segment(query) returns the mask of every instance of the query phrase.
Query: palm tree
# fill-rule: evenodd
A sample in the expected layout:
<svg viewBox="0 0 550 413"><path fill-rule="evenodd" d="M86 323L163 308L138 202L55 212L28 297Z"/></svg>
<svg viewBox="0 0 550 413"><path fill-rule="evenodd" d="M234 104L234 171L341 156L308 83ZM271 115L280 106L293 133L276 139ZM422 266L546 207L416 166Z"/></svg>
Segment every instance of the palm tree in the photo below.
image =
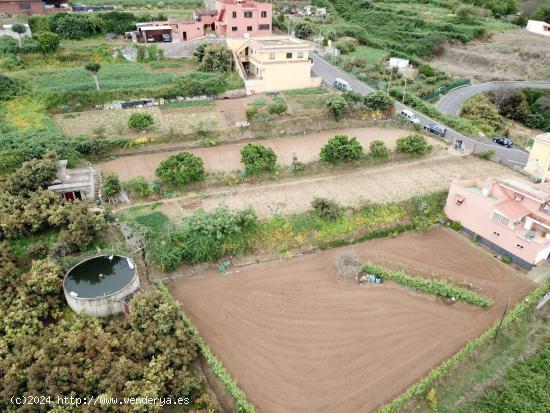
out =
<svg viewBox="0 0 550 413"><path fill-rule="evenodd" d="M27 31L27 27L24 24L20 23L15 23L14 25L13 23L11 30L19 35L19 46L21 49L22 45L22 34L26 32Z"/></svg>
<svg viewBox="0 0 550 413"><path fill-rule="evenodd" d="M96 63L90 62L85 65L85 69L91 73L95 82L96 88L98 90L100 90L100 87L97 75L101 67L100 63Z"/></svg>

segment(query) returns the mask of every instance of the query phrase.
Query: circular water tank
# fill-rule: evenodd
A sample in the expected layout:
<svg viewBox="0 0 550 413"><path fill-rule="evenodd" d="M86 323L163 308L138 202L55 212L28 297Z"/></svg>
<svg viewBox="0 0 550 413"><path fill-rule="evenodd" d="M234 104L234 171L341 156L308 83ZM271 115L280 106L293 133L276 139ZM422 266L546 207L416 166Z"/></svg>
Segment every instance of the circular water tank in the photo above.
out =
<svg viewBox="0 0 550 413"><path fill-rule="evenodd" d="M71 268L65 276L63 286L66 299L70 307L76 312L83 312L88 315L102 317L122 312L125 298L139 289L139 279L135 263L131 258L117 255L100 255L83 261Z"/></svg>

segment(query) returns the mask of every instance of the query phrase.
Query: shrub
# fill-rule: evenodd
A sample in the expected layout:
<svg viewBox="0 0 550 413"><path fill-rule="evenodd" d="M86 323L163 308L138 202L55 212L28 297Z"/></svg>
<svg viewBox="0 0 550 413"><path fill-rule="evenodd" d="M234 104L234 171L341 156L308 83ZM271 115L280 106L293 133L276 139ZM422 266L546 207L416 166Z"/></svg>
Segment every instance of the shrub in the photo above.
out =
<svg viewBox="0 0 550 413"><path fill-rule="evenodd" d="M330 139L322 148L320 154L321 159L324 161L335 164L343 161L345 162L362 159L364 155L362 147L355 137L350 139L347 135L337 135Z"/></svg>
<svg viewBox="0 0 550 413"><path fill-rule="evenodd" d="M368 273L377 275L386 280L390 280L425 294L432 294L447 298L465 302L485 308L491 307L493 301L489 298L472 291L467 290L463 288L456 287L441 279L427 279L420 277L411 276L401 271L393 271L371 263L365 263L362 270Z"/></svg>
<svg viewBox="0 0 550 413"><path fill-rule="evenodd" d="M377 140L373 140L369 145L369 149L372 156L376 158L382 159L386 159L389 157L390 151L389 149L383 141Z"/></svg>
<svg viewBox="0 0 550 413"><path fill-rule="evenodd" d="M245 173L248 175L252 175L264 171L273 171L276 166L277 157L273 149L257 144L246 144L241 150L241 161L245 166Z"/></svg>
<svg viewBox="0 0 550 413"><path fill-rule="evenodd" d="M317 197L312 201L311 205L313 209L315 214L324 219L329 221L336 220L343 215L343 210L335 201L325 198L321 198Z"/></svg>
<svg viewBox="0 0 550 413"><path fill-rule="evenodd" d="M120 181L117 174L112 171L104 176L103 181L103 192L106 196L111 197L119 193L122 189Z"/></svg>
<svg viewBox="0 0 550 413"><path fill-rule="evenodd" d="M294 30L295 32L295 36L300 39L306 39L313 35L315 31L315 28L311 22L306 21L302 21L298 23L297 23Z"/></svg>
<svg viewBox="0 0 550 413"><path fill-rule="evenodd" d="M496 153L495 150L489 149L490 150L485 150L481 152L477 153L477 156L483 159L488 160L489 160L494 157Z"/></svg>
<svg viewBox="0 0 550 413"><path fill-rule="evenodd" d="M201 63L204 56L206 47L207 47L211 44L207 42L202 42L204 43L200 43L196 48L193 53L193 56L197 59L198 63Z"/></svg>
<svg viewBox="0 0 550 413"><path fill-rule="evenodd" d="M283 98L279 97L275 97L272 102L268 105L268 112L271 114L277 114L281 115L287 111L287 104L285 100Z"/></svg>
<svg viewBox="0 0 550 413"><path fill-rule="evenodd" d="M162 161L156 171L156 176L159 177L162 182L177 186L184 186L191 182L202 181L205 177L205 172L202 159L188 152L181 152Z"/></svg>
<svg viewBox="0 0 550 413"><path fill-rule="evenodd" d="M399 138L397 141L397 150L404 153L421 154L426 153L431 150L431 145L429 145L425 137L422 135L415 134L404 137Z"/></svg>
<svg viewBox="0 0 550 413"><path fill-rule="evenodd" d="M255 118L258 113L258 109L256 106L248 105L246 106L245 112L247 120L250 122Z"/></svg>
<svg viewBox="0 0 550 413"><path fill-rule="evenodd" d="M346 100L341 96L337 94L332 94L327 101L327 107L337 121L340 120L345 113L348 105Z"/></svg>
<svg viewBox="0 0 550 413"><path fill-rule="evenodd" d="M42 159L34 159L23 163L14 173L10 175L6 181L6 189L15 196L22 193L26 194L34 192L40 188L44 188L54 181L57 171L57 156L54 152L48 151Z"/></svg>
<svg viewBox="0 0 550 413"><path fill-rule="evenodd" d="M363 102L368 109L375 110L379 110L383 111L387 109L391 105L392 101L391 97L386 93L382 91L376 91L368 94L363 97Z"/></svg>
<svg viewBox="0 0 550 413"><path fill-rule="evenodd" d="M354 52L356 49L356 45L354 41L350 39L343 39L345 40L340 40L336 42L335 42L334 46L340 50L341 54L348 54Z"/></svg>
<svg viewBox="0 0 550 413"><path fill-rule="evenodd" d="M240 251L244 248L242 232L253 229L257 224L257 218L255 212L250 208L237 211L231 211L223 205L211 211L207 212L201 209L197 210L190 216L183 218L181 225L166 237L153 242L151 246L157 265L163 270L173 270L183 262L188 263L209 262Z"/></svg>
<svg viewBox="0 0 550 413"><path fill-rule="evenodd" d="M132 192L137 194L141 199L146 198L152 195L152 191L150 186L145 177L140 175L133 178L129 181L125 183L126 189Z"/></svg>
<svg viewBox="0 0 550 413"><path fill-rule="evenodd" d="M501 257L501 261L506 264L510 264L511 262L512 261L510 256L505 255Z"/></svg>
<svg viewBox="0 0 550 413"><path fill-rule="evenodd" d="M452 219L449 223L450 228L458 232L462 230L462 226L460 222L458 221L452 221Z"/></svg>
<svg viewBox="0 0 550 413"><path fill-rule="evenodd" d="M60 36L55 33L49 32L41 32L34 37L38 48L41 52L47 54L55 52L58 48L60 43Z"/></svg>
<svg viewBox="0 0 550 413"><path fill-rule="evenodd" d="M53 32L66 39L72 39L77 40L89 37L103 31L103 20L93 16L78 14L58 13L49 17L48 23L50 32Z"/></svg>
<svg viewBox="0 0 550 413"><path fill-rule="evenodd" d="M148 113L134 112L129 118L128 123L128 127L135 130L143 130L153 125L154 121L152 115Z"/></svg>
<svg viewBox="0 0 550 413"><path fill-rule="evenodd" d="M427 77L432 77L436 75L437 73L435 69L430 66L426 64L421 64L418 70L418 73L423 75Z"/></svg>
<svg viewBox="0 0 550 413"><path fill-rule="evenodd" d="M16 40L12 37L7 35L4 35L0 36L0 57L3 57L7 55L14 55L16 54L18 50L18 46Z"/></svg>
<svg viewBox="0 0 550 413"><path fill-rule="evenodd" d="M224 73L232 70L233 62L232 52L227 46L220 44L210 44L204 48L204 54L199 65L199 70L206 72L213 72Z"/></svg>
<svg viewBox="0 0 550 413"><path fill-rule="evenodd" d="M17 80L7 76L0 74L0 101L8 100L14 97L19 93L20 89L20 84Z"/></svg>

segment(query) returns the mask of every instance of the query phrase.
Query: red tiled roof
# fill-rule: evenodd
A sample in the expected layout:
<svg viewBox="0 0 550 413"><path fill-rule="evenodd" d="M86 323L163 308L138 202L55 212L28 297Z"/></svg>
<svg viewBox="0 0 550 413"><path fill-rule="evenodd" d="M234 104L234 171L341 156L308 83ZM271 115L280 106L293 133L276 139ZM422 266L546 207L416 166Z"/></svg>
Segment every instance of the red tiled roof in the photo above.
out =
<svg viewBox="0 0 550 413"><path fill-rule="evenodd" d="M516 220L522 218L531 214L531 211L530 211L521 205L517 202L513 200L506 200L495 205L495 209L497 210L512 220Z"/></svg>

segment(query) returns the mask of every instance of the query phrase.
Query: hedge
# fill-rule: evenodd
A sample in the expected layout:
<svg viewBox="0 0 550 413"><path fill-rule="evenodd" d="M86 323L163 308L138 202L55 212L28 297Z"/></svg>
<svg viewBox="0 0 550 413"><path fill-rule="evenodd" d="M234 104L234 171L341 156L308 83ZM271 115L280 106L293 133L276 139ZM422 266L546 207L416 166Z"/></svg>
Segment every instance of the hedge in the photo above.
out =
<svg viewBox="0 0 550 413"><path fill-rule="evenodd" d="M485 308L493 304L493 300L474 292L458 287L452 285L443 280L433 279L427 279L420 277L415 277L408 275L402 271L393 271L383 267L368 262L363 265L363 271L377 275L384 279L390 280L425 294L432 294L448 298L452 298Z"/></svg>
<svg viewBox="0 0 550 413"><path fill-rule="evenodd" d="M430 386L437 380L441 378L459 363L463 359L490 339L494 338L499 326L499 321L497 321L487 330L480 336L469 341L461 350L452 357L431 371L419 381L389 403L379 408L378 413L390 413L394 412L401 407L412 398L427 391ZM503 319L501 327L505 327L514 321L520 316L536 302L542 298L546 293L550 292L550 278L541 286L535 290L525 299L516 305L512 311Z"/></svg>
<svg viewBox="0 0 550 413"><path fill-rule="evenodd" d="M242 390L237 386L236 382L229 374L223 366L220 360L215 356L199 333L198 329L188 317L180 306L178 304L178 312L182 321L187 325L190 332L193 335L197 338L199 349L212 369L216 377L221 380L227 393L232 397L235 402L235 411L238 413L255 413L256 411L255 407L250 403ZM164 284L160 282L157 282L157 287L161 293L173 300L173 298Z"/></svg>

